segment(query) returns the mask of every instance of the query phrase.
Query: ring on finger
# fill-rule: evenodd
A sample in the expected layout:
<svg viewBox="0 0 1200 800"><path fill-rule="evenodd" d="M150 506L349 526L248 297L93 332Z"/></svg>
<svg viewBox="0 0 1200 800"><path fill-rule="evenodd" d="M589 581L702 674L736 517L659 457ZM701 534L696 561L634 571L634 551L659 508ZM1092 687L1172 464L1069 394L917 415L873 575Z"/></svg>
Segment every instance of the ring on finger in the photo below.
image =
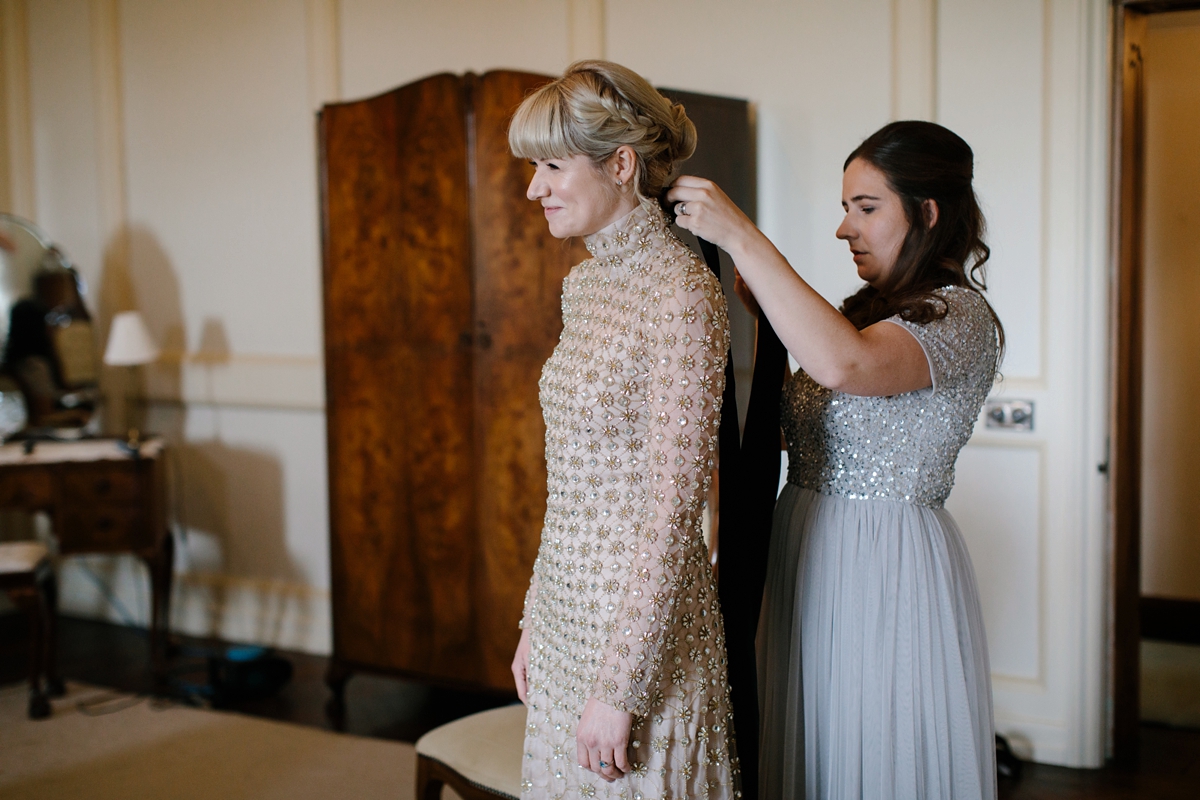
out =
<svg viewBox="0 0 1200 800"><path fill-rule="evenodd" d="M688 215L686 210L687 202L681 202L678 207L677 211L677 215L682 216Z"/></svg>

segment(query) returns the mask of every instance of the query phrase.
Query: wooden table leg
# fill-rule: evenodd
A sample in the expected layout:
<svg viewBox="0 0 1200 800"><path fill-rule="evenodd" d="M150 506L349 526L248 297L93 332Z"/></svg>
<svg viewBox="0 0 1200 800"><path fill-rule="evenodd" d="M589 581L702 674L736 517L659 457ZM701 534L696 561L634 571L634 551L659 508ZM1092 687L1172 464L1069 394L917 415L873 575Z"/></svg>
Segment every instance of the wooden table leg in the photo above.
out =
<svg viewBox="0 0 1200 800"><path fill-rule="evenodd" d="M7 592L10 599L18 608L28 614L30 630L29 691L28 715L30 719L42 719L50 716L52 712L51 706L44 687L44 671L46 626L44 615L44 607L38 595L39 589L35 578L29 576L26 583L16 586L7 586Z"/></svg>
<svg viewBox="0 0 1200 800"><path fill-rule="evenodd" d="M40 608L44 621L44 646L43 650L45 685L46 694L51 697L62 697L66 693L65 684L58 670L57 653L58 582L54 567L50 562L46 562L37 574L38 592Z"/></svg>
<svg viewBox="0 0 1200 800"><path fill-rule="evenodd" d="M169 611L174 562L174 537L168 529L160 539L158 551L146 561L150 571L152 587L151 610L151 634L152 664L155 681L160 686L165 685L167 677L167 655L169 631Z"/></svg>

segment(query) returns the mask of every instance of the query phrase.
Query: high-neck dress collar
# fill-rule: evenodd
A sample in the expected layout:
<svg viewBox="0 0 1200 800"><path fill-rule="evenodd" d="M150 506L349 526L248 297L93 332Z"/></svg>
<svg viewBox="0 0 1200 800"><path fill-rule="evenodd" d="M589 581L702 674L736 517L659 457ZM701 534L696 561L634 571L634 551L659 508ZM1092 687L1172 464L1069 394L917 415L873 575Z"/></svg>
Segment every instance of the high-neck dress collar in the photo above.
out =
<svg viewBox="0 0 1200 800"><path fill-rule="evenodd" d="M641 198L638 206L622 218L594 234L585 237L584 241L590 253L598 259L607 260L613 266L620 264L635 270L644 264L651 251L651 245L660 240L668 228L665 216L658 203L652 200Z"/></svg>

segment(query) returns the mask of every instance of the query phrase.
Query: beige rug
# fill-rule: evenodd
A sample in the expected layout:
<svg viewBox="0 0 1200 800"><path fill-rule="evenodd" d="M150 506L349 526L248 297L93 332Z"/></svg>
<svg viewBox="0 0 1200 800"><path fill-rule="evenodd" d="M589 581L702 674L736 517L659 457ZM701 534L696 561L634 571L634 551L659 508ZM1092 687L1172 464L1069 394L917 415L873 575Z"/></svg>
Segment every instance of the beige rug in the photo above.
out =
<svg viewBox="0 0 1200 800"><path fill-rule="evenodd" d="M207 711L112 693L80 684L70 684L68 695L54 703L53 717L33 722L26 717L26 686L21 684L0 688L0 797L4 800L128 799L215 800L307 800L311 798L348 798L402 800L414 798L415 750L411 744L364 738L222 712ZM79 705L100 702L85 713Z"/></svg>

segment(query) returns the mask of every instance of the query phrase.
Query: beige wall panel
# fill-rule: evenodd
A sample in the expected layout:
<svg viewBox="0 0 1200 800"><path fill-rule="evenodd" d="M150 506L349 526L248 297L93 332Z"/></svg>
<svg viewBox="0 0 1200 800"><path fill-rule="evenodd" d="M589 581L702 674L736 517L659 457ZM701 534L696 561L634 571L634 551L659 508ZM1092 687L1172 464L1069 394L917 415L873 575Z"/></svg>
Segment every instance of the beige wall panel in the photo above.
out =
<svg viewBox="0 0 1200 800"><path fill-rule="evenodd" d="M0 45L3 49L3 55L0 59L0 209L11 213L13 206L13 170L10 125L9 121L13 114L9 107L11 91L8 85L13 68L10 64L10 49L9 30L14 23L9 18L7 5L0 4Z"/></svg>
<svg viewBox="0 0 1200 800"><path fill-rule="evenodd" d="M846 245L833 235L843 216L840 206L842 163L863 138L888 121L891 109L891 2L884 0L848 3L808 0L787 3L758 1L731 3L720 0L663 0L649 4L635 0L608 0L606 44L609 57L640 72L657 85L749 99L757 105L760 224L797 270L827 298L835 303L860 285Z"/></svg>
<svg viewBox="0 0 1200 800"><path fill-rule="evenodd" d="M29 67L28 50L29 42L27 4L26 0L0 0L0 89L0 100L3 104L0 120L3 129L0 133L0 183L0 203L5 211L32 219L36 214L33 178L32 126L29 105Z"/></svg>
<svg viewBox="0 0 1200 800"><path fill-rule="evenodd" d="M48 0L28 4L30 105L33 135L33 159L37 222L51 240L60 244L93 288L100 277L104 247L99 212L99 187L96 168L97 150L96 109L93 101L91 16L89 0ZM89 304L95 309L94 291Z"/></svg>
<svg viewBox="0 0 1200 800"><path fill-rule="evenodd" d="M265 0L249 3L227 0L199 3L161 3L150 0L129 0L122 7L125 132L130 231L130 276L138 307L145 313L151 329L168 349L313 357L320 352L319 274L315 121L309 106L305 11L303 0Z"/></svg>
<svg viewBox="0 0 1200 800"><path fill-rule="evenodd" d="M1142 588L1143 594L1200 600L1200 455L1200 313L1200 250L1196 245L1196 233L1200 228L1200 146L1200 80L1200 11L1151 16L1145 48L1146 132L1145 239L1145 308L1142 509Z"/></svg>
<svg viewBox="0 0 1200 800"><path fill-rule="evenodd" d="M963 532L975 569L984 615L992 674L1036 682L1043 679L1041 652L1042 622L1042 533L1041 516L1042 454L1039 446L1026 446L1018 439L1013 446L975 446L964 449L957 463L955 487L947 504Z"/></svg>
<svg viewBox="0 0 1200 800"><path fill-rule="evenodd" d="M505 2L482 2L478 0L441 0L437 2L396 2L392 0L342 0L340 24L342 63L342 93L347 100L374 95L434 73L513 69L550 74L561 73L570 60L569 13L568 0L509 0Z"/></svg>
<svg viewBox="0 0 1200 800"><path fill-rule="evenodd" d="M1003 372L1009 378L1038 379L1042 374L1043 244L1043 154L1045 86L1044 0L958 0L938 5L937 121L964 137L976 152L976 187L986 215L992 256L988 264L989 297L1006 328L1008 347Z"/></svg>

